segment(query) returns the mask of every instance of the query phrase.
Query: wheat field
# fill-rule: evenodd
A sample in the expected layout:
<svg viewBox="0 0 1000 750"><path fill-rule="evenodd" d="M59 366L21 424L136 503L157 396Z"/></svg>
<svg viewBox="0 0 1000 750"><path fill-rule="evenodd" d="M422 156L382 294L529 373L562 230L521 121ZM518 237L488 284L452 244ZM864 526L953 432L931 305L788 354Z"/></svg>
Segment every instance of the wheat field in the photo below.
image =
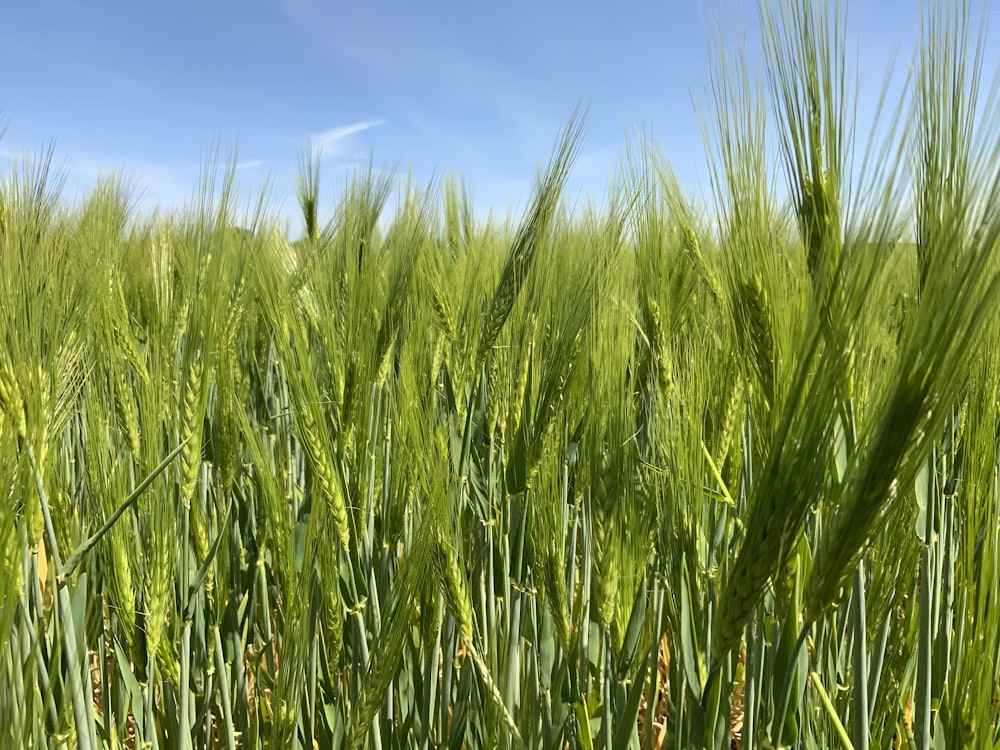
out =
<svg viewBox="0 0 1000 750"><path fill-rule="evenodd" d="M539 175L523 218L507 222L476 215L469 188L457 177L404 186L375 166L359 171L324 212L320 159L306 149L297 181L305 235L291 242L265 197L249 200L235 189L235 156L208 164L199 195L184 212L139 215L129 182L101 179L79 205L64 200L50 151L17 164L0 186L0 628L0 748L421 748L1000 748L1000 451L1000 100L983 92L985 32L973 31L969 6L935 2L922 9L922 38L902 100L885 100L879 122L857 123L841 6L777 0L761 5L762 69L735 53L717 53L705 131L711 196L705 205L687 195L654 141L632 140L602 203L571 207L563 190L585 136L585 111L574 112Z"/></svg>

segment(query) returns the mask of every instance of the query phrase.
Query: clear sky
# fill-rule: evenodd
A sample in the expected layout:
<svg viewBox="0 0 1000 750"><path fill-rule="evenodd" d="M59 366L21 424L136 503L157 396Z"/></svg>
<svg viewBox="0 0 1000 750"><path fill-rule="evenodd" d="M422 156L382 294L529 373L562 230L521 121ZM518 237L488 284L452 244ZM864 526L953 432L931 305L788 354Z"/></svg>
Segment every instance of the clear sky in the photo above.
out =
<svg viewBox="0 0 1000 750"><path fill-rule="evenodd" d="M217 142L224 156L239 144L239 182L249 195L270 178L274 205L290 217L296 216L293 188L297 162L309 139L324 151L321 204L326 210L350 171L373 154L376 165L396 165L422 182L450 170L466 178L479 210L523 209L536 167L547 158L557 135L579 100L589 105L587 136L569 188L576 195L601 196L618 163L627 132L653 134L691 192L706 195L709 190L698 111L707 107L710 52L720 33L730 40L746 35L751 51L757 46L756 5L735 0L678 0L605 2L437 0L344 3L318 0L245 0L241 2L24 0L5 6L0 57L0 105L7 131L0 143L0 170L22 152L37 154L53 142L56 161L67 173L66 194L77 195L101 172L125 172L144 190L141 207L182 205L195 194L203 161ZM876 98L893 48L904 65L912 55L919 28L919 0L854 1L848 4L848 51L860 61L862 114ZM1000 0L992 0L976 23L1000 13ZM985 77L991 78L998 58L991 43Z"/></svg>

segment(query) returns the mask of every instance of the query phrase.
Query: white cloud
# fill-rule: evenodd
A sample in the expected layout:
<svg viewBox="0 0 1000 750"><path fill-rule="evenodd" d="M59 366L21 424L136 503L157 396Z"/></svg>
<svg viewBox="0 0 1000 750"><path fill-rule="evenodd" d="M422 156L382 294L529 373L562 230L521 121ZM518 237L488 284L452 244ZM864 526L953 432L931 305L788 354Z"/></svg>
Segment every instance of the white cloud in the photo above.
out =
<svg viewBox="0 0 1000 750"><path fill-rule="evenodd" d="M385 120L379 119L362 121L324 131L309 136L310 143L325 157L341 155L345 149L345 141L351 137L365 131L385 124Z"/></svg>
<svg viewBox="0 0 1000 750"><path fill-rule="evenodd" d="M238 170L246 170L258 168L264 165L264 161L257 159L253 160L240 161L235 168Z"/></svg>
<svg viewBox="0 0 1000 750"><path fill-rule="evenodd" d="M114 175L123 180L140 213L147 214L156 208L169 211L180 209L189 202L197 187L197 168L192 165L155 163L146 161L124 160L119 161L92 155L77 155L69 161L68 170L70 179L68 187L75 190L79 197L89 193L98 178Z"/></svg>

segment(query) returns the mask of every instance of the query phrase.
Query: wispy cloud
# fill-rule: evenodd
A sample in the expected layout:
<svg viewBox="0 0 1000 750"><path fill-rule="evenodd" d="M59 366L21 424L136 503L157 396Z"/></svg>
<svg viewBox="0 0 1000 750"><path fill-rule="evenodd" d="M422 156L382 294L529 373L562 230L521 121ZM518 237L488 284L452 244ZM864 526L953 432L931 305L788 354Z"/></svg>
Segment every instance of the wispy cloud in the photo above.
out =
<svg viewBox="0 0 1000 750"><path fill-rule="evenodd" d="M198 165L172 162L168 164L119 158L94 154L77 154L64 158L56 157L53 164L56 178L52 184L58 184L60 197L70 205L75 205L92 193L98 180L115 179L128 197L133 208L141 215L150 216L154 210L170 212L181 210L192 201L198 182Z"/></svg>
<svg viewBox="0 0 1000 750"><path fill-rule="evenodd" d="M345 149L345 142L351 137L368 130L386 124L384 119L374 119L361 121L314 134L309 136L310 144L321 153L323 157L337 156L343 154Z"/></svg>
<svg viewBox="0 0 1000 750"><path fill-rule="evenodd" d="M152 93L148 87L132 77L123 74L117 71L101 67L88 65L77 66L77 70L82 74L97 81L103 82L113 87L139 95L147 96Z"/></svg>
<svg viewBox="0 0 1000 750"><path fill-rule="evenodd" d="M239 170L246 170L255 169L260 167L264 165L263 160L256 159L252 160L241 161L237 164L236 169Z"/></svg>

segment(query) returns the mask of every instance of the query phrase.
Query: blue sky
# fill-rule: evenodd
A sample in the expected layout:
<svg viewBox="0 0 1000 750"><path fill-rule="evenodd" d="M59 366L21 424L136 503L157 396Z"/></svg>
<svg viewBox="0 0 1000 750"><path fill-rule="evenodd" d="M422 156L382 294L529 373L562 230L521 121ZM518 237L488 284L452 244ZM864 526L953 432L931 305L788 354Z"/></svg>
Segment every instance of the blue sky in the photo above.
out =
<svg viewBox="0 0 1000 750"><path fill-rule="evenodd" d="M580 100L590 106L586 139L570 185L572 195L601 196L618 163L627 131L653 134L692 193L709 194L698 109L707 107L710 52L720 33L731 40L745 33L752 51L757 39L755 4L726 0L638 2L502 2L452 1L341 3L312 0L245 0L239 3L30 0L5 7L0 62L0 105L8 131L0 142L0 169L22 152L37 154L53 142L56 161L67 173L67 196L80 195L99 173L125 172L143 189L141 208L181 206L195 194L205 157L218 142L224 155L239 144L239 183L248 196L270 179L273 205L295 225L294 176L299 157L309 139L324 149L321 203L327 208L352 169L373 154L376 165L396 165L422 182L452 170L466 179L480 211L524 208L536 166L547 158L558 132ZM918 0L849 3L848 50L856 51L862 75L861 112L866 112L877 95L893 48L904 65L911 57L920 24ZM990 48L986 78L991 78L998 56Z"/></svg>

